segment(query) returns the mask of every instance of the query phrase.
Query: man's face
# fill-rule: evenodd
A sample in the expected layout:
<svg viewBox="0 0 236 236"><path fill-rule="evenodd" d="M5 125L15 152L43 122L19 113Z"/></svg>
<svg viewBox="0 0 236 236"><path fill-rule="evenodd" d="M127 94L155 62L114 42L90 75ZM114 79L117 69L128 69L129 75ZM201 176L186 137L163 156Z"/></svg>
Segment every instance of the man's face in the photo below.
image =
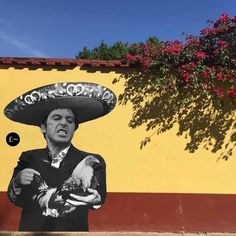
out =
<svg viewBox="0 0 236 236"><path fill-rule="evenodd" d="M41 127L42 132L45 134L46 140L54 144L61 145L65 145L70 144L75 130L75 120L73 112L69 109L63 109L56 109L50 112L48 116L46 121L46 125L42 124Z"/></svg>

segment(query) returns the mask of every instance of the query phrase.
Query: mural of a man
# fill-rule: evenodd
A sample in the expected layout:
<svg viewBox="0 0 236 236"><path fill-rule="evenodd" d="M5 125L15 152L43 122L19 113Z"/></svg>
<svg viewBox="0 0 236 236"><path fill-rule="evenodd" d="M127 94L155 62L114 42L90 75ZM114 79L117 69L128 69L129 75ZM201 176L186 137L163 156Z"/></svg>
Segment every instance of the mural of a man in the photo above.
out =
<svg viewBox="0 0 236 236"><path fill-rule="evenodd" d="M88 153L77 149L71 143L74 133L78 129L79 124L102 116L108 113L114 108L116 101L115 96L112 91L98 84L86 83L62 83L44 86L28 92L22 95L13 101L5 108L4 112L7 117L14 121L30 125L39 126L43 134L46 141L47 147L43 149L39 149L23 152L14 170L13 175L8 188L8 197L14 204L22 208L22 212L19 229L21 231L88 231L88 215L89 209L95 209L100 207L104 203L106 195L106 181L105 162L102 157L96 154Z"/></svg>

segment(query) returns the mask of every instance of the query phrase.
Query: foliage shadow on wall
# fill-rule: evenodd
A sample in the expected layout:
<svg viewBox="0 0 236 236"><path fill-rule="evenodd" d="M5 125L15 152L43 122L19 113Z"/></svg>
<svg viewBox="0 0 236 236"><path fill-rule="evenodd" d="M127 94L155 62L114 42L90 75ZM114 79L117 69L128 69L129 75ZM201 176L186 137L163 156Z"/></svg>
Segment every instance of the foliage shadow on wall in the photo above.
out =
<svg viewBox="0 0 236 236"><path fill-rule="evenodd" d="M147 131L153 131L151 135L143 138L140 142L140 149L144 148L151 140L154 136L172 129L174 125L178 125L178 131L176 135L186 137L186 145L185 150L192 153L198 150L200 146L214 153L218 153L218 159L228 160L233 154L233 150L236 145L236 138L235 103L230 103L226 101L219 102L212 100L212 98L193 90L179 89L178 92L171 90L167 92L160 89L160 85L150 75L146 76L135 69L124 73L118 78L114 79L113 83L124 83L124 92L118 96L118 103L121 105L132 103L133 113L128 126L134 129L144 124ZM223 98L227 100L228 98Z"/></svg>

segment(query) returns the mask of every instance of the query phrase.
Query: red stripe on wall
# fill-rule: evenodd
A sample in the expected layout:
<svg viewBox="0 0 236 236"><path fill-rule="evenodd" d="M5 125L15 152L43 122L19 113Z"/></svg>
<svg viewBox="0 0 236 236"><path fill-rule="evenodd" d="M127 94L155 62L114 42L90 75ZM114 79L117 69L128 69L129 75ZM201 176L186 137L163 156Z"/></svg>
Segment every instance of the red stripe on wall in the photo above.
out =
<svg viewBox="0 0 236 236"><path fill-rule="evenodd" d="M19 220L20 216L20 208L15 207L12 203L8 200L6 192L0 192L0 231L13 231L18 229Z"/></svg>
<svg viewBox="0 0 236 236"><path fill-rule="evenodd" d="M236 232L236 195L200 194L179 194L157 193L108 193L107 201L101 209L89 212L90 231L141 231L170 232ZM0 231L8 231L17 230L20 216L20 209L11 204L8 199L5 192L0 192Z"/></svg>

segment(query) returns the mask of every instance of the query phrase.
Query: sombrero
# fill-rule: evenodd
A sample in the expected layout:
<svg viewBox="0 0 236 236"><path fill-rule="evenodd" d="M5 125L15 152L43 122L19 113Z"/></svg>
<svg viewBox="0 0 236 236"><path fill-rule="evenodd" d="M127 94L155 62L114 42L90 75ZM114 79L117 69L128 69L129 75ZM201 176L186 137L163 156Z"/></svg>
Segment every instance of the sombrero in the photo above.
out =
<svg viewBox="0 0 236 236"><path fill-rule="evenodd" d="M115 107L116 101L116 95L109 89L96 83L74 82L67 82L63 83L52 84L37 88L23 94L8 104L4 110L4 114L10 119L14 121L29 125L40 126L41 123L52 110L59 108L70 108L75 114L76 122L81 123L98 118L107 114Z"/></svg>

